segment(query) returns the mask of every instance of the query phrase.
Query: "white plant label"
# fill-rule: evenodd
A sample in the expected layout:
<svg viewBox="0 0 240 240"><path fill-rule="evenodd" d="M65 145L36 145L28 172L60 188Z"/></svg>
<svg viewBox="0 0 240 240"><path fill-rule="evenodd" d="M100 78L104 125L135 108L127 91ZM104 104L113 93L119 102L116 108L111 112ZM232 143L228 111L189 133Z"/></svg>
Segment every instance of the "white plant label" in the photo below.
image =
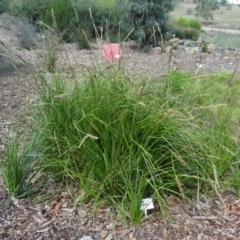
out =
<svg viewBox="0 0 240 240"><path fill-rule="evenodd" d="M140 210L145 212L145 217L147 217L147 210L154 209L153 200L150 198L144 198L146 199L142 199L142 201L141 205Z"/></svg>
<svg viewBox="0 0 240 240"><path fill-rule="evenodd" d="M121 55L117 54L116 53L115 58L120 58L120 56Z"/></svg>

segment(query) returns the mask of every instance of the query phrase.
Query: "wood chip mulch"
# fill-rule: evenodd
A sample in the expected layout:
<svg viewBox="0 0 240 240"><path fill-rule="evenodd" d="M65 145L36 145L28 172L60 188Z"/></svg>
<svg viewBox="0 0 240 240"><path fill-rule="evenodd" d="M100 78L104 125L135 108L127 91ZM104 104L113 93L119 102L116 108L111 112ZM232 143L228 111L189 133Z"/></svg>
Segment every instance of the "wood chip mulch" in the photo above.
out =
<svg viewBox="0 0 240 240"><path fill-rule="evenodd" d="M56 186L46 191L45 196L55 193L53 198L37 204L33 204L30 198L20 200L14 199L9 199L4 185L1 181L0 186L0 239L24 239L41 240L45 239L58 240L74 240L101 239L132 240L137 239L141 240L170 239L195 239L199 240L204 239L215 240L224 239L235 240L240 239L240 198L229 192L222 192L221 195L209 198L203 195L197 201L193 199L191 202L183 202L179 200L175 200L170 197L168 202L172 219L163 221L161 213L157 211L152 213L146 218L143 217L142 223L138 226L134 226L127 222L122 221L115 210L104 206L98 208L93 212L90 204L74 204L77 197L67 192L61 192L65 187Z"/></svg>

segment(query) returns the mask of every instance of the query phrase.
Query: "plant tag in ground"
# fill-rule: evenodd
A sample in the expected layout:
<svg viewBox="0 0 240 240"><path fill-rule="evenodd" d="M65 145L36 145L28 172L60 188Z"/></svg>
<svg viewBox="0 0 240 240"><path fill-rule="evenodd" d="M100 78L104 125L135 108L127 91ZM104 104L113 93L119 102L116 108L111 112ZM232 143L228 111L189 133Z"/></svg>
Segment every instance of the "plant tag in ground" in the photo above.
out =
<svg viewBox="0 0 240 240"><path fill-rule="evenodd" d="M153 200L150 198L144 198L146 199L142 199L142 201L140 209L141 210L145 212L145 217L147 217L147 210L154 209Z"/></svg>

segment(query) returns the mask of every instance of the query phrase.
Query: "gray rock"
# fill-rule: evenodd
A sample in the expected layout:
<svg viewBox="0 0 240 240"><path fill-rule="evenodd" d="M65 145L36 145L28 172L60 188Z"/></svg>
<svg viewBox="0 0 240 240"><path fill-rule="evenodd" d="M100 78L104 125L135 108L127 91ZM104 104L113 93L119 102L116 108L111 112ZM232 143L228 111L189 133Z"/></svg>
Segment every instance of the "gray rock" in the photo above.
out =
<svg viewBox="0 0 240 240"><path fill-rule="evenodd" d="M187 47L192 46L192 41L191 40L187 40L185 41L184 42L184 46Z"/></svg>
<svg viewBox="0 0 240 240"><path fill-rule="evenodd" d="M198 53L202 52L202 47L195 47L194 50L197 54Z"/></svg>
<svg viewBox="0 0 240 240"><path fill-rule="evenodd" d="M217 57L221 57L222 55L222 53L218 52L216 52L215 55Z"/></svg>
<svg viewBox="0 0 240 240"><path fill-rule="evenodd" d="M196 44L196 42L191 40L185 40L184 43L185 48L186 47L195 46Z"/></svg>
<svg viewBox="0 0 240 240"><path fill-rule="evenodd" d="M85 236L79 239L80 240L93 240L92 236Z"/></svg>

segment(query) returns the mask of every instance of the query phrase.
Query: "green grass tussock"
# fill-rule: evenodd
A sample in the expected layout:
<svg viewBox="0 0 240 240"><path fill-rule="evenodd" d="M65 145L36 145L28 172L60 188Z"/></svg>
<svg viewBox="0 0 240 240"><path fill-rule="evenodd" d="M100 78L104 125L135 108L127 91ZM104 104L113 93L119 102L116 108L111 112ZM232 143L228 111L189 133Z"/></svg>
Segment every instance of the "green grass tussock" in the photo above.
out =
<svg viewBox="0 0 240 240"><path fill-rule="evenodd" d="M18 138L17 131L13 129L8 131L8 135L5 152L5 158L1 162L1 168L3 179L6 185L8 192L9 196L15 198L24 198L38 193L39 187L43 187L44 183L37 175L40 171L40 162L39 162L41 158L39 154L41 152L40 147L41 145L39 139L38 134L34 134L28 141L22 138ZM26 144L22 144L23 141Z"/></svg>
<svg viewBox="0 0 240 240"><path fill-rule="evenodd" d="M193 196L198 186L203 191L212 190L212 181L222 181L238 155L237 129L239 118L232 116L232 112L239 114L237 108L238 80L227 74L199 77L191 74L173 73L158 82L151 83L144 80L136 82L128 79L120 70L110 69L106 71L99 70L86 77L81 81L73 78L70 82L60 74L54 74L53 79L49 82L42 77L35 85L40 97L36 126L40 126L41 138L45 151L43 160L45 169L54 173L57 179L73 179L84 191L83 199L99 201L104 200L115 205L125 218L129 219L134 223L139 223L141 218L140 205L143 197L153 197L161 207L166 214L166 195L173 195L184 198ZM231 94L231 100L227 97Z"/></svg>

